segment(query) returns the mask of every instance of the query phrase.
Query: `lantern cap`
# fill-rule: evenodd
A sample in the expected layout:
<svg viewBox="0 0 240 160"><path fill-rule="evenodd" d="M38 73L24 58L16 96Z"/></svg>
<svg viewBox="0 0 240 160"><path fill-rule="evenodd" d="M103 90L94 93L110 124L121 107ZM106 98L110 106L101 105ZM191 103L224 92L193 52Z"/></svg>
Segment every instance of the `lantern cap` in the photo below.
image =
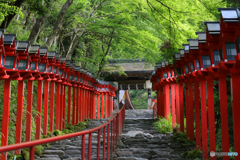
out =
<svg viewBox="0 0 240 160"><path fill-rule="evenodd" d="M3 40L3 44L10 45L12 44L14 40L17 35L15 34L4 34Z"/></svg>
<svg viewBox="0 0 240 160"><path fill-rule="evenodd" d="M218 8L218 11L221 12L221 16L222 16L224 22L227 23L237 23L239 22L240 14L239 9L237 8Z"/></svg>
<svg viewBox="0 0 240 160"><path fill-rule="evenodd" d="M198 39L199 43L206 43L206 32L196 32L196 35L198 35Z"/></svg>
<svg viewBox="0 0 240 160"><path fill-rule="evenodd" d="M174 53L175 55L175 60L180 60L181 54L179 53Z"/></svg>
<svg viewBox="0 0 240 160"><path fill-rule="evenodd" d="M220 26L220 21L205 21L204 23L207 27L208 31L210 35L216 34L220 34L221 29Z"/></svg>
<svg viewBox="0 0 240 160"><path fill-rule="evenodd" d="M197 50L198 48L198 39L187 39L188 42L189 40L189 49L193 50Z"/></svg>
<svg viewBox="0 0 240 160"><path fill-rule="evenodd" d="M65 62L65 66L68 67L70 67L71 61L72 60L66 60Z"/></svg>
<svg viewBox="0 0 240 160"><path fill-rule="evenodd" d="M65 63L66 59L66 57L60 57L60 63Z"/></svg>
<svg viewBox="0 0 240 160"><path fill-rule="evenodd" d="M55 58L58 62L59 61L61 56L61 54L60 53L56 53Z"/></svg>
<svg viewBox="0 0 240 160"><path fill-rule="evenodd" d="M189 53L189 44L182 44L184 47L184 53Z"/></svg>
<svg viewBox="0 0 240 160"><path fill-rule="evenodd" d="M56 52L54 51L47 51L47 58L50 59L54 59L55 57Z"/></svg>
<svg viewBox="0 0 240 160"><path fill-rule="evenodd" d="M40 45L29 45L29 49L28 53L31 54L37 54L39 49Z"/></svg>
<svg viewBox="0 0 240 160"><path fill-rule="evenodd" d="M48 48L46 47L40 47L39 50L40 56L45 56L47 52Z"/></svg>
<svg viewBox="0 0 240 160"><path fill-rule="evenodd" d="M157 62L155 66L157 69L162 67L162 63L161 62L158 62L158 64Z"/></svg>
<svg viewBox="0 0 240 160"><path fill-rule="evenodd" d="M15 46L17 51L26 51L27 47L28 47L29 41L17 41L15 42L16 46Z"/></svg>
<svg viewBox="0 0 240 160"><path fill-rule="evenodd" d="M75 71L78 72L80 68L80 66L75 66Z"/></svg>

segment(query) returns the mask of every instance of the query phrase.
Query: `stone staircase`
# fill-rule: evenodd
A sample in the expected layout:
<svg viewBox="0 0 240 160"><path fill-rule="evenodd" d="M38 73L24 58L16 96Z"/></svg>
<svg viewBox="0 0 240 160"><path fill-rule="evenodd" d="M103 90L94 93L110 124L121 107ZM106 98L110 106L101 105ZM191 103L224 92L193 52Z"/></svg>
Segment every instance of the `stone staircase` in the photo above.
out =
<svg viewBox="0 0 240 160"><path fill-rule="evenodd" d="M123 134L119 136L118 144L116 148L112 158L115 160L184 160L180 154L188 150L173 140L173 133L161 134L153 127L153 122L157 120L152 119L152 110L126 110L126 117L123 130ZM82 143L81 136L74 138L60 141L55 143L51 143L50 147L46 147L41 157L37 157L34 159L41 160L81 160L81 145ZM92 134L92 152L91 159L93 160L97 159L97 132ZM91 120L87 127L89 129L96 127L108 121L108 119L104 119L102 120ZM85 156L87 160L88 153L88 135L86 135L85 146L86 144L85 152ZM103 147L103 134L101 134L101 140L100 159L102 159ZM105 160L107 155L107 141L105 144ZM107 140L107 133L106 138Z"/></svg>
<svg viewBox="0 0 240 160"><path fill-rule="evenodd" d="M46 147L43 152L43 153L40 157L36 156L35 157L36 160L80 160L81 158L81 154L82 136L78 136L73 138L56 142L50 144L50 147ZM98 135L97 132L96 132L92 134L92 150L91 159L93 160L97 159L97 139ZM91 122L87 125L87 129L90 129L98 126L106 122L107 122L108 119L104 119L100 120L91 120ZM88 159L88 135L86 135L85 138L85 147L86 145L85 152L85 158ZM101 145L100 154L100 159L102 159L103 147L103 134L101 134L101 140L100 147ZM105 148L105 158L107 154L107 145L105 141L106 150ZM107 129L106 128L106 133L107 133ZM106 135L106 140L107 138L107 134ZM100 131L103 132L103 131L104 130Z"/></svg>
<svg viewBox="0 0 240 160"><path fill-rule="evenodd" d="M153 127L153 122L157 120L152 119L152 110L126 110L126 117L124 125L123 133L120 137L118 144L116 148L113 160L184 160L180 154L188 150L176 142L173 138L173 133L161 134Z"/></svg>

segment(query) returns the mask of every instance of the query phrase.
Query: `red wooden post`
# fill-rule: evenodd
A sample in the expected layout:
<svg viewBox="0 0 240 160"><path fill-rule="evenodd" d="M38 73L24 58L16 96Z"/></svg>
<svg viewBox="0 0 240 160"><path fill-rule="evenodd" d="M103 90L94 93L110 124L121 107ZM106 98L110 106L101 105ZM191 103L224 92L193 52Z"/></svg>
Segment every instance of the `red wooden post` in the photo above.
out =
<svg viewBox="0 0 240 160"><path fill-rule="evenodd" d="M208 143L207 126L207 119L206 102L206 85L205 81L202 81L200 82L201 86L201 112L202 128L202 145L203 159L208 159Z"/></svg>
<svg viewBox="0 0 240 160"><path fill-rule="evenodd" d="M70 120L71 114L71 86L68 86L68 110L67 121L69 125L71 122L71 118Z"/></svg>
<svg viewBox="0 0 240 160"><path fill-rule="evenodd" d="M86 90L86 105L85 103L86 109L86 118L89 119L89 90Z"/></svg>
<svg viewBox="0 0 240 160"><path fill-rule="evenodd" d="M83 92L83 90L84 89L80 88L80 94L81 92L80 99L80 103L81 117L81 121L85 120L83 118L83 95L84 97Z"/></svg>
<svg viewBox="0 0 240 160"><path fill-rule="evenodd" d="M76 124L78 124L79 120L78 122L79 118L79 88L77 85L76 90Z"/></svg>
<svg viewBox="0 0 240 160"><path fill-rule="evenodd" d="M83 108L83 122L86 117L85 107L85 103L86 99L85 101L86 93L85 89L83 89L83 104L82 102Z"/></svg>
<svg viewBox="0 0 240 160"><path fill-rule="evenodd" d="M93 119L93 98L92 91L88 91L90 92L90 119Z"/></svg>
<svg viewBox="0 0 240 160"><path fill-rule="evenodd" d="M4 82L4 92L3 109L2 126L2 131L1 146L4 146L8 145L8 134L9 118L10 101L11 89L10 91L11 87L10 88L11 84L11 83L10 79L6 79ZM1 155L2 159L6 160L7 158L7 153L3 153ZM3 155L4 154L4 158Z"/></svg>
<svg viewBox="0 0 240 160"><path fill-rule="evenodd" d="M35 156L35 146L32 146L30 149L29 159L32 160L34 160Z"/></svg>
<svg viewBox="0 0 240 160"><path fill-rule="evenodd" d="M81 155L81 159L84 160L85 160L85 135L86 134L82 135L82 147L81 145L82 149L81 152L82 150Z"/></svg>
<svg viewBox="0 0 240 160"><path fill-rule="evenodd" d="M61 89L61 85L58 81L57 83L56 98L56 121L55 128L56 130L60 130L60 109L61 111L60 106L60 101Z"/></svg>
<svg viewBox="0 0 240 160"><path fill-rule="evenodd" d="M183 84L180 84L179 88L180 92L180 131L184 133L184 112L183 105L184 107L183 102Z"/></svg>
<svg viewBox="0 0 240 160"><path fill-rule="evenodd" d="M226 81L226 77L224 76L219 78L220 98L220 103L221 119L221 123L222 141L222 152L229 152L229 133L228 118L228 114L227 97ZM223 160L228 160L231 158L228 156L223 156Z"/></svg>
<svg viewBox="0 0 240 160"><path fill-rule="evenodd" d="M96 95L97 94L93 93L93 119L96 119Z"/></svg>
<svg viewBox="0 0 240 160"><path fill-rule="evenodd" d="M15 143L21 143L22 127L22 119L23 103L23 83L24 81L22 80L20 81L18 81L18 91L17 106L17 111L16 126L16 132ZM16 149L15 154L20 154L21 152L21 150L17 150Z"/></svg>
<svg viewBox="0 0 240 160"><path fill-rule="evenodd" d="M98 102L97 105L98 103L97 109L98 107L97 112L97 119L100 119L100 94L96 95L98 96Z"/></svg>
<svg viewBox="0 0 240 160"><path fill-rule="evenodd" d="M26 122L26 140L24 141L31 141L31 132L32 116L32 107L33 91L33 82L32 80L28 80L28 88L27 103L27 111L26 115L27 119ZM5 96L5 93L4 94Z"/></svg>
<svg viewBox="0 0 240 160"><path fill-rule="evenodd" d="M43 122L44 120L43 125L43 135L47 135L48 125L48 99L49 89L48 91L49 81L47 80L45 80L44 96L44 117Z"/></svg>
<svg viewBox="0 0 240 160"><path fill-rule="evenodd" d="M78 114L79 114L78 122L82 121L81 120L81 90L80 86L78 87L79 93L78 97L79 101L78 104L79 110L78 108L79 112Z"/></svg>
<svg viewBox="0 0 240 160"><path fill-rule="evenodd" d="M208 115L209 131L209 139L210 151L212 151L216 152L216 148L215 131L215 117L214 106L214 102L213 85L213 80L209 80L207 81L208 99ZM216 156L212 157L209 158L212 160L216 160Z"/></svg>
<svg viewBox="0 0 240 160"><path fill-rule="evenodd" d="M195 104L195 120L196 136L196 147L197 149L201 149L201 136L200 121L200 108L199 103L200 105L199 100L199 82L194 82L194 88Z"/></svg>
<svg viewBox="0 0 240 160"><path fill-rule="evenodd" d="M164 85L166 86L165 89L166 90L165 97L166 95L165 102L165 117L168 121L169 120L170 112L170 95L169 84Z"/></svg>
<svg viewBox="0 0 240 160"><path fill-rule="evenodd" d="M180 105L179 90L179 84L176 84L176 116L177 124L180 125ZM178 133L180 129L180 128L178 126L177 131Z"/></svg>
<svg viewBox="0 0 240 160"><path fill-rule="evenodd" d="M63 101L63 104L62 102L63 106L63 120L62 118L63 123L62 124L62 128L65 129L65 124L66 110L66 85L63 85L63 99L62 97Z"/></svg>
<svg viewBox="0 0 240 160"><path fill-rule="evenodd" d="M92 152L91 154L92 144L92 133L93 132L89 133L88 146L88 159L90 160L91 158L91 156Z"/></svg>
<svg viewBox="0 0 240 160"><path fill-rule="evenodd" d="M54 105L55 91L55 81L52 80L51 82L51 86L50 99L50 120L49 131L52 132L53 132L54 128Z"/></svg>
<svg viewBox="0 0 240 160"><path fill-rule="evenodd" d="M59 99L60 103L59 101L60 104L59 109L59 130L62 131L62 120L63 112L62 114L63 106L62 101L63 103L62 99L63 85L62 83L61 85L60 81L61 83L61 79L59 82L60 83L60 87Z"/></svg>
<svg viewBox="0 0 240 160"><path fill-rule="evenodd" d="M157 96L157 119L159 116L163 116L162 115L161 108L162 110L161 102L161 98L162 94L161 89L158 89L157 92L158 93Z"/></svg>
<svg viewBox="0 0 240 160"><path fill-rule="evenodd" d="M37 101L37 110L38 114L37 112L36 123L36 139L40 139L41 137L41 121L42 105L42 80L38 80L38 86Z"/></svg>
<svg viewBox="0 0 240 160"><path fill-rule="evenodd" d="M193 109L193 88L192 83L190 83L188 84L189 96L189 101L188 105L189 109L189 116L188 114L189 118L189 136L190 140L194 141L194 124Z"/></svg>
<svg viewBox="0 0 240 160"><path fill-rule="evenodd" d="M175 126L175 122L176 124L175 119L175 84L172 84L171 87L172 101L172 130Z"/></svg>
<svg viewBox="0 0 240 160"><path fill-rule="evenodd" d="M73 86L73 103L72 116L72 125L75 125L75 102L76 100L75 95L76 97L75 92L76 94L75 88L77 87Z"/></svg>
<svg viewBox="0 0 240 160"><path fill-rule="evenodd" d="M106 93L105 96L105 118L108 118L108 106L109 108L108 103L108 93Z"/></svg>
<svg viewBox="0 0 240 160"><path fill-rule="evenodd" d="M101 118L103 118L104 110L104 94L102 92L101 96L102 94L102 99L101 112Z"/></svg>
<svg viewBox="0 0 240 160"><path fill-rule="evenodd" d="M231 74L232 80L232 92L233 100L232 105L233 123L234 143L234 148L236 153L240 154L240 122L240 117L239 112L240 114L240 107L239 109L240 103L239 99L240 95L239 89L240 89L239 73L233 73ZM235 157L236 160L240 160L240 155L239 155Z"/></svg>
<svg viewBox="0 0 240 160"><path fill-rule="evenodd" d="M190 134L189 129L190 129L189 126L190 126L189 123L189 104L188 106L189 102L189 96L188 83L185 83L185 110L186 114L185 112L186 122L186 130L187 138L190 138L189 132Z"/></svg>
<svg viewBox="0 0 240 160"><path fill-rule="evenodd" d="M108 129L107 134L107 160L110 160L110 122L108 125L107 131Z"/></svg>
<svg viewBox="0 0 240 160"><path fill-rule="evenodd" d="M161 117L164 117L165 107L165 102L164 104L165 98L164 100L165 96L164 89L166 88L163 88L165 87L161 88L161 95L160 99L161 101L160 100L161 106Z"/></svg>

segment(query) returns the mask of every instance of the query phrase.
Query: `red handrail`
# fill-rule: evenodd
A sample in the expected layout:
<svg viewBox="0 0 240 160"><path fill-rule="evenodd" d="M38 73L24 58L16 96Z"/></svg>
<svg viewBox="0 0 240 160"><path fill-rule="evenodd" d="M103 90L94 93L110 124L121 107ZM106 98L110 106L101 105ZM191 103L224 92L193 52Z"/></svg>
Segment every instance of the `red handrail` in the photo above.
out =
<svg viewBox="0 0 240 160"><path fill-rule="evenodd" d="M54 137L37 140L26 142L0 147L0 153L2 153L25 148L30 148L30 152L29 157L30 160L34 160L34 152L35 146L58 141L75 137L80 136L82 136L82 147L81 158L85 160L85 135L89 133L88 159L91 159L91 149L92 133L96 131L98 131L98 138L97 155L97 159L99 159L100 149L100 137L102 127L103 129L103 138L103 146L105 146L106 130L106 126L108 131L107 142L107 159L109 160L110 158L110 154L112 157L112 153L114 150L115 146L109 144L117 144L117 140L119 136L122 132L123 125L125 118L125 106L107 122L99 126L92 129L87 130L69 134ZM105 147L103 147L103 159L105 159ZM110 133L111 130L111 135Z"/></svg>

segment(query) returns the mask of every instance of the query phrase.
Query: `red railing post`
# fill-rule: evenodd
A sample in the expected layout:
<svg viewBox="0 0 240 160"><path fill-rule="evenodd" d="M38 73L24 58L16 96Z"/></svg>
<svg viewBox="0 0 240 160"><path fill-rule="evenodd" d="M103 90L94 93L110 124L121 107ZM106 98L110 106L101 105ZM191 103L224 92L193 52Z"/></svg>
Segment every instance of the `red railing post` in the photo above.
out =
<svg viewBox="0 0 240 160"><path fill-rule="evenodd" d="M189 101L188 105L189 109L188 108L189 112L189 116L188 114L189 118L189 136L190 140L194 141L194 124L193 109L193 88L192 83L188 83L189 97Z"/></svg>
<svg viewBox="0 0 240 160"><path fill-rule="evenodd" d="M201 135L200 120L200 108L199 103L200 105L199 100L199 82L194 82L194 88L195 104L195 120L196 136L196 147L197 149L201 149Z"/></svg>
<svg viewBox="0 0 240 160"><path fill-rule="evenodd" d="M111 151L110 149L111 155L111 160L112 158L113 153L112 155L113 149L113 126L114 118L111 122L111 144L110 142L111 146Z"/></svg>
<svg viewBox="0 0 240 160"><path fill-rule="evenodd" d="M110 160L110 122L108 125L107 138L107 160Z"/></svg>
<svg viewBox="0 0 240 160"><path fill-rule="evenodd" d="M35 146L31 146L33 147L30 147L29 160L34 160L35 158Z"/></svg>
<svg viewBox="0 0 240 160"><path fill-rule="evenodd" d="M28 142L26 141L31 141L31 132L32 116L32 108L33 92L33 82L32 80L28 80L28 89L27 102L27 106L26 121L26 140L24 141Z"/></svg>
<svg viewBox="0 0 240 160"><path fill-rule="evenodd" d="M82 151L81 155L82 153L81 158L83 160L85 160L85 135L86 134L82 135L82 148L81 153Z"/></svg>
<svg viewBox="0 0 240 160"><path fill-rule="evenodd" d="M6 79L4 82L4 92L3 109L2 126L2 131L1 146L5 146L8 145L8 134L9 118L10 101L11 89L10 91L11 87L11 83L10 79ZM5 154L1 154L2 160L6 160L7 158L7 153L3 153Z"/></svg>
<svg viewBox="0 0 240 160"><path fill-rule="evenodd" d="M100 155L99 157L100 153L100 146L101 138L100 140L101 136L101 129L99 129L98 132L98 138L97 151L97 160L99 160L99 159Z"/></svg>
<svg viewBox="0 0 240 160"><path fill-rule="evenodd" d="M103 131L103 160L105 160L105 146L106 132L106 126L104 126Z"/></svg>
<svg viewBox="0 0 240 160"><path fill-rule="evenodd" d="M172 130L175 126L175 122L176 124L175 119L175 84L172 84L171 87L172 101Z"/></svg>
<svg viewBox="0 0 240 160"><path fill-rule="evenodd" d="M48 99L49 89L48 91L49 81L47 80L45 80L44 89L44 117L43 122L44 120L43 125L43 135L47 135L48 125Z"/></svg>
<svg viewBox="0 0 240 160"><path fill-rule="evenodd" d="M62 121L63 113L62 114L63 108L63 85L64 84L60 83L60 93L59 98L60 96L60 100L59 113L60 111L59 118L59 130L62 131L62 123L63 125ZM59 83L61 81L60 79Z"/></svg>
<svg viewBox="0 0 240 160"><path fill-rule="evenodd" d="M22 115L23 109L23 83L24 81L22 80L20 81L18 81L18 90L17 105L17 111L16 126L16 132L15 143L21 143L22 127L22 117L23 113ZM15 154L20 154L21 150L17 150L16 149Z"/></svg>
<svg viewBox="0 0 240 160"><path fill-rule="evenodd" d="M224 76L219 78L220 100L220 105L221 119L221 123L222 141L222 152L229 152L229 134L228 117L228 111L227 98L227 94L226 77ZM231 158L228 156L223 156L223 160L228 160Z"/></svg>
<svg viewBox="0 0 240 160"><path fill-rule="evenodd" d="M40 139L41 137L41 122L42 106L42 80L38 80L38 86L37 101L37 110L36 125L36 139Z"/></svg>
<svg viewBox="0 0 240 160"><path fill-rule="evenodd" d="M89 133L88 146L88 159L91 160L91 155L92 141L92 133L93 132Z"/></svg>
<svg viewBox="0 0 240 160"><path fill-rule="evenodd" d="M214 102L213 85L213 79L212 81L211 79L207 81L208 101L208 115L209 131L209 139L210 151L212 151L216 152L216 148L215 131L215 119ZM216 156L212 157L209 158L212 160L216 160Z"/></svg>
<svg viewBox="0 0 240 160"><path fill-rule="evenodd" d="M51 82L50 100L50 118L49 131L52 132L53 132L54 128L54 105L55 91L55 82L53 79Z"/></svg>
<svg viewBox="0 0 240 160"><path fill-rule="evenodd" d="M201 81L201 108L201 112L202 128L202 145L203 159L208 159L208 144L207 127L207 119L206 102L206 83L205 81Z"/></svg>
<svg viewBox="0 0 240 160"><path fill-rule="evenodd" d="M71 114L71 86L68 86L68 110L67 121L69 125L71 122L71 118L70 120Z"/></svg>
<svg viewBox="0 0 240 160"><path fill-rule="evenodd" d="M236 160L240 160L240 127L240 114L239 116L240 110L240 102L239 100L240 94L239 90L240 88L239 73L233 73L231 74L232 80L232 92L233 100L232 105L233 123L234 144L235 153L236 151L238 154L239 155L235 157Z"/></svg>

